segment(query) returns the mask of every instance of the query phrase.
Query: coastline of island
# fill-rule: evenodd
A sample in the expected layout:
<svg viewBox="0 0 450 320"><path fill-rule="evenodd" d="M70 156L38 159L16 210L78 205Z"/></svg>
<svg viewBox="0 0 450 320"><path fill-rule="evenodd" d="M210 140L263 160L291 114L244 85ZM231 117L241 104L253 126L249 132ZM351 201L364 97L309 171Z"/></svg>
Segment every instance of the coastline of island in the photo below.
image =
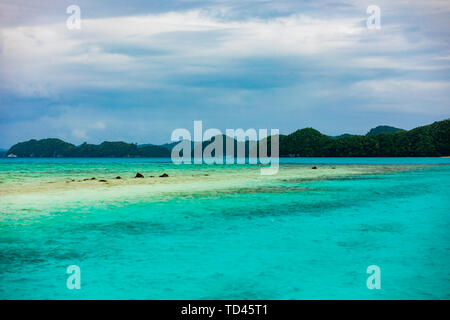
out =
<svg viewBox="0 0 450 320"><path fill-rule="evenodd" d="M366 135L356 135L344 134L336 137L328 136L312 128L304 128L287 135L279 134L279 157L448 157L450 153L450 118L432 124L415 128L411 130L404 130L387 126L379 126L370 130ZM78 146L56 138L49 138L40 140L33 139L15 144L7 151L1 151L0 157L19 158L26 158L30 157L43 158L47 157L76 158L131 157L170 158L172 149L178 142L167 143L162 145L146 144L140 145L133 143L105 141L98 145L85 143ZM235 149L238 143L245 143L246 157L249 153L249 141L238 142L233 136ZM212 141L203 141L204 148ZM231 137L222 135L223 140ZM270 146L271 137L267 141ZM221 138L217 136L213 139Z"/></svg>

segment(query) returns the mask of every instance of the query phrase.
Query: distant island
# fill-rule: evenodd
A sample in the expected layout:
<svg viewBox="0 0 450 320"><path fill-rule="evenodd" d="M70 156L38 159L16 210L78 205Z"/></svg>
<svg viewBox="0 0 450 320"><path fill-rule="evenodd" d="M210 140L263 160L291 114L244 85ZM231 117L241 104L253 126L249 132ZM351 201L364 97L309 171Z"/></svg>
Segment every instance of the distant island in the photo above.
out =
<svg viewBox="0 0 450 320"><path fill-rule="evenodd" d="M339 137L330 137L322 134L318 131L311 128L299 130L286 136L280 136L280 155L284 156L307 157L431 157L446 156L450 155L450 119L436 122L432 124L415 128L409 131L387 126L379 126L370 130L365 136L344 134Z"/></svg>
<svg viewBox="0 0 450 320"><path fill-rule="evenodd" d="M370 130L366 135L355 135L345 134L335 137L327 136L312 128L300 129L288 135L279 135L280 149L280 156L286 157L427 157L450 156L450 118L426 126L418 127L409 131L387 126L379 126ZM170 157L171 151L176 142L159 145L148 144L140 145L121 142L104 142L98 145L84 143L78 146L55 138L38 140L34 139L16 144L7 151L0 153L0 156L15 157ZM204 147L210 142L203 142ZM267 139L270 145L271 136Z"/></svg>

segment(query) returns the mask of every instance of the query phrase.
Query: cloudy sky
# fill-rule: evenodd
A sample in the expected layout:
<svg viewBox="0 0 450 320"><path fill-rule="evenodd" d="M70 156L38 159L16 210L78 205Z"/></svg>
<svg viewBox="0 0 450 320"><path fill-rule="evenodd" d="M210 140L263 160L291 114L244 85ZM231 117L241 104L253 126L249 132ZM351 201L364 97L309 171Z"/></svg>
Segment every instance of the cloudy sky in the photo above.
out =
<svg viewBox="0 0 450 320"><path fill-rule="evenodd" d="M278 128L283 134L305 127L313 127L326 134L336 135L344 132L362 134L375 125L386 124L408 129L450 117L450 2L446 0L369 0L231 0L98 1L88 0L55 1L13 0L0 0L0 148L7 148L17 142L34 138L57 137L76 144L84 142L97 143L105 140L144 143L162 143L170 141L171 131L177 128L192 129L194 120L202 120L205 128ZM77 4L81 10L81 30L69 30L66 25L68 5ZM381 30L367 29L367 7L374 4L381 8Z"/></svg>

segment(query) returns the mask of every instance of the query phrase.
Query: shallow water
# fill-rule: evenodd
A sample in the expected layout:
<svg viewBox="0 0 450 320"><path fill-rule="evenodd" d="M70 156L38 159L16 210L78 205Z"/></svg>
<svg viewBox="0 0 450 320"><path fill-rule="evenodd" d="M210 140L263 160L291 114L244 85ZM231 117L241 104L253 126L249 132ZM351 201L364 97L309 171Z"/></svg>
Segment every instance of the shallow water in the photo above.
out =
<svg viewBox="0 0 450 320"><path fill-rule="evenodd" d="M450 299L450 165L450 158L302 159L283 159L279 173L274 176L259 176L259 166L242 165L230 166L175 166L163 160L147 159L2 159L0 163L0 298L7 299L97 299L385 299ZM66 267L76 264L81 268L81 290L66 289ZM368 265L378 265L381 269L381 290L368 290L366 284ZM136 172L144 173L145 179L133 179ZM158 178L164 172L169 173L169 178ZM310 164L318 165L318 170L312 170ZM98 180L82 181L93 176ZM123 180L111 179L119 174Z"/></svg>

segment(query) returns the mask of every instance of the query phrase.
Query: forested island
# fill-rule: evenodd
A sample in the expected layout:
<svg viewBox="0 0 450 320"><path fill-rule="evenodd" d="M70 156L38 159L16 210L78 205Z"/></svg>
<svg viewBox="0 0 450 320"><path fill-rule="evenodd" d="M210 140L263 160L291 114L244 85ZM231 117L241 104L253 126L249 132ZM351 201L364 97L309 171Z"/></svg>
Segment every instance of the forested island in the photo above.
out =
<svg viewBox="0 0 450 320"><path fill-rule="evenodd" d="M434 157L450 155L450 120L446 119L429 125L415 128L409 131L387 126L380 126L372 129L365 135L354 135L346 134L336 137L327 136L312 128L300 129L288 135L279 135L280 150L280 156L285 157L399 157ZM150 144L140 145L122 142L104 142L98 145L84 143L78 146L55 138L38 140L34 139L16 144L9 149L4 156L16 157L170 157L172 147L177 143L172 143L161 145L154 145ZM202 143L205 147L208 142Z"/></svg>

